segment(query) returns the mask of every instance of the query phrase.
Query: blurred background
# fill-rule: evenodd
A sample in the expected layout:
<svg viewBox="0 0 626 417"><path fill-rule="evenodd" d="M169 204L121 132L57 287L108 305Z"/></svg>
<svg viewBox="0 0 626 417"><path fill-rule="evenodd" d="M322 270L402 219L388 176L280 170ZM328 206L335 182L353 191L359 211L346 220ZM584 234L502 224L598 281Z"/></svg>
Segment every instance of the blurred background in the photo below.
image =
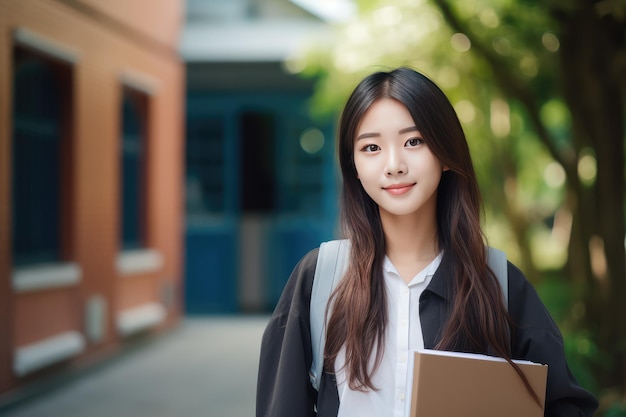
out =
<svg viewBox="0 0 626 417"><path fill-rule="evenodd" d="M338 235L338 178L333 145L337 116L349 92L366 73L407 65L420 70L439 84L451 100L466 131L484 198L484 225L490 245L503 249L531 280L563 332L569 363L578 380L601 399L600 417L626 416L626 271L625 192L626 3L618 0L573 0L569 2L511 0L0 0L0 411L16 416L90 415L77 402L92 406L124 397L103 389L114 386L128 393L142 385L149 401L131 410L120 405L117 415L252 415L258 351L262 330L295 263L309 250ZM64 380L69 388L51 390L76 402L57 412L40 398ZM177 401L198 405L198 409L174 407ZM164 379L173 382L151 389L149 383ZM144 369L163 371L138 380ZM128 368L135 378L111 373ZM90 380L97 395L85 395Z"/></svg>

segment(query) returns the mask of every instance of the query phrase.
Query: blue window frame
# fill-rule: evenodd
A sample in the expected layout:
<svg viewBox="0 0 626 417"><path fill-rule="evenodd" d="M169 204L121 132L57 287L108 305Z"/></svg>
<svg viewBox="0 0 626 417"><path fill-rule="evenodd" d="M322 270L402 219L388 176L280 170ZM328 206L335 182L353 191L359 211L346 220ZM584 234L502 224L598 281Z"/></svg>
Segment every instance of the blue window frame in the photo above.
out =
<svg viewBox="0 0 626 417"><path fill-rule="evenodd" d="M330 185L333 180L332 174L334 166L330 157L333 147L328 138L327 133L320 129L306 116L297 113L284 118L285 137L282 141L279 151L281 161L278 178L279 184L279 212L284 215L299 216L304 216L308 218L323 218L326 208L323 202L329 198Z"/></svg>
<svg viewBox="0 0 626 417"><path fill-rule="evenodd" d="M224 117L220 114L208 114L202 113L197 115L188 115L186 127L187 131L186 150L186 214L191 217L200 217L212 214L222 214L226 208L225 194L226 190L225 179L225 147Z"/></svg>
<svg viewBox="0 0 626 417"><path fill-rule="evenodd" d="M147 143L147 108L148 100L146 95L129 88L123 88L122 109L121 160L121 246L123 250L136 249L146 247L146 203Z"/></svg>
<svg viewBox="0 0 626 417"><path fill-rule="evenodd" d="M72 90L72 71L71 67L17 46L14 50L12 142L12 253L14 266L59 261L67 257L65 239L69 222L62 220L68 217L71 161L70 155L70 126Z"/></svg>

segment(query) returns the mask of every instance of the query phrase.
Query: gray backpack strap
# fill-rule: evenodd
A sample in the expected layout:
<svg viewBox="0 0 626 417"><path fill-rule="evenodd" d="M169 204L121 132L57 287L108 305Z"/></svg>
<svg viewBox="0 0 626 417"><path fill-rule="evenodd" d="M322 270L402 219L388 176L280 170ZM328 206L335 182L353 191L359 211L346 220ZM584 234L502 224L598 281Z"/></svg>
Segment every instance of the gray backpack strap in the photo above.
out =
<svg viewBox="0 0 626 417"><path fill-rule="evenodd" d="M494 273L499 283L502 290L502 293L506 308L508 309L508 271L507 258L504 252L494 248L488 246L488 264L491 269Z"/></svg>
<svg viewBox="0 0 626 417"><path fill-rule="evenodd" d="M345 272L349 261L349 250L350 246L348 240L333 240L320 245L314 278L310 306L310 319L312 354L312 364L309 373L310 380L313 387L318 391L323 370L326 325L325 318L326 309L330 295Z"/></svg>

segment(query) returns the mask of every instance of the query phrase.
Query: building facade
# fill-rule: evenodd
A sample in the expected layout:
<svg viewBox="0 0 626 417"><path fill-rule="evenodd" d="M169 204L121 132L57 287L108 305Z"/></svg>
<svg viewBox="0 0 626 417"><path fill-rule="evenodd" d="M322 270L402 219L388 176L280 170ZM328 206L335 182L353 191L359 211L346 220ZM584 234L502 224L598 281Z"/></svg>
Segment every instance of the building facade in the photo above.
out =
<svg viewBox="0 0 626 417"><path fill-rule="evenodd" d="M326 35L330 27L326 22L289 0L189 0L187 4L187 18L180 49L186 68L186 148L185 303L188 314L272 311L293 268L304 254L335 236L337 221L337 182L333 122L312 119L309 104L313 91L313 81L290 73L284 64L308 42Z"/></svg>
<svg viewBox="0 0 626 417"><path fill-rule="evenodd" d="M5 0L0 3L0 398L8 398L24 387L71 370L91 365L112 355L138 334L163 330L177 322L182 312L183 275L184 69L176 50L184 19L183 0Z"/></svg>

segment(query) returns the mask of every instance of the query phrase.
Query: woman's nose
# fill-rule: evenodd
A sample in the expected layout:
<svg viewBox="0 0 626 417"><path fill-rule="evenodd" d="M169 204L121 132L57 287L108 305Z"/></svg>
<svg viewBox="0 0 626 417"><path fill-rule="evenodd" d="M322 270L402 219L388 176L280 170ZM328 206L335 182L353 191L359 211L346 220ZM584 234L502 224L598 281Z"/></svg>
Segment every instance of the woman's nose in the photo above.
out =
<svg viewBox="0 0 626 417"><path fill-rule="evenodd" d="M390 151L389 155L386 172L388 176L399 175L407 174L408 168L402 157L401 152L395 151Z"/></svg>

